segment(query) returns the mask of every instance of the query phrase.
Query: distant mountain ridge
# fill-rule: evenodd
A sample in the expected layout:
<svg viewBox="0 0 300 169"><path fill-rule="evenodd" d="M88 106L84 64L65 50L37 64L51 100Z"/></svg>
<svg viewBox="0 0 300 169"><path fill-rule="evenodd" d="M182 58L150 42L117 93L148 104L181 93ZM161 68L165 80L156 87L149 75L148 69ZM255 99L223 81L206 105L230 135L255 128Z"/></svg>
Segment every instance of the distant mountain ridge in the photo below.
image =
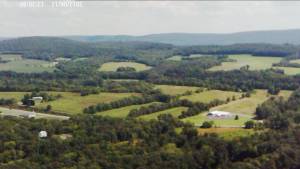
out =
<svg viewBox="0 0 300 169"><path fill-rule="evenodd" d="M300 29L293 29L289 30L281 30L259 31L255 31L232 33L224 34L202 33L171 33L153 34L141 36L119 35L108 35L74 36L64 36L64 38L80 41L93 42L118 41L122 42L131 41L144 41L151 42L164 43L182 46L197 45L228 45L240 43L262 43L279 44L283 44L287 43L299 45L300 43Z"/></svg>

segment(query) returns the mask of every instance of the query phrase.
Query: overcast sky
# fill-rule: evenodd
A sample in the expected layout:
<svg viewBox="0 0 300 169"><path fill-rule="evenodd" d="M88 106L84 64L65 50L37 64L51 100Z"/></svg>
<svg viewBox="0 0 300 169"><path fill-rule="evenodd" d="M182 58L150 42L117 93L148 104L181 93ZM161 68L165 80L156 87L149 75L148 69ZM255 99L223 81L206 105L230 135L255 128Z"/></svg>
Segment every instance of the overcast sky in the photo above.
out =
<svg viewBox="0 0 300 169"><path fill-rule="evenodd" d="M0 3L0 36L21 36L44 35L107 35L124 34L137 35L172 32L205 33L221 33L236 32L252 30L266 30L289 29L300 28L300 2L265 2L254 1L246 2L237 1L225 2L218 1L210 2L183 2L175 1L167 2L163 1L125 2L84 2L83 7L63 8L54 8L50 6L39 8L21 8L19 2L7 2L11 0L2 0Z"/></svg>

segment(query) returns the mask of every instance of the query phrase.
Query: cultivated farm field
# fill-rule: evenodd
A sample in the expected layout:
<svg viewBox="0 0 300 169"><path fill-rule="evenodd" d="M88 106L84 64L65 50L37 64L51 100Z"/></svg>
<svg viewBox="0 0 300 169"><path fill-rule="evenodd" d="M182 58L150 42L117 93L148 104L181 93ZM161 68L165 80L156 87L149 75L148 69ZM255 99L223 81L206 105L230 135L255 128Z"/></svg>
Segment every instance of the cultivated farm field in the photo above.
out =
<svg viewBox="0 0 300 169"><path fill-rule="evenodd" d="M120 67L132 67L136 69L136 71L142 71L146 70L151 69L151 67L144 64L133 62L109 62L102 64L100 68L99 67L99 71L115 71Z"/></svg>

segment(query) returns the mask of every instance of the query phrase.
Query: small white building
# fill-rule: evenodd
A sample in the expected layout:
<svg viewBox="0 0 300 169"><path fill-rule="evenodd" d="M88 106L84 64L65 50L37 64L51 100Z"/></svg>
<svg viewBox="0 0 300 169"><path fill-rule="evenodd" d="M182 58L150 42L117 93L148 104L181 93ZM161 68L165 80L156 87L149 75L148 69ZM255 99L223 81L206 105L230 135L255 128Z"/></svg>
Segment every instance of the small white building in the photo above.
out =
<svg viewBox="0 0 300 169"><path fill-rule="evenodd" d="M32 97L32 100L35 101L42 101L43 99L43 97Z"/></svg>
<svg viewBox="0 0 300 169"><path fill-rule="evenodd" d="M216 111L209 112L207 115L207 116L211 117L220 118L218 117L225 118L232 117L232 114L230 112L220 111L216 110Z"/></svg>
<svg viewBox="0 0 300 169"><path fill-rule="evenodd" d="M38 135L39 138L46 138L47 136L47 132L45 131L40 131Z"/></svg>

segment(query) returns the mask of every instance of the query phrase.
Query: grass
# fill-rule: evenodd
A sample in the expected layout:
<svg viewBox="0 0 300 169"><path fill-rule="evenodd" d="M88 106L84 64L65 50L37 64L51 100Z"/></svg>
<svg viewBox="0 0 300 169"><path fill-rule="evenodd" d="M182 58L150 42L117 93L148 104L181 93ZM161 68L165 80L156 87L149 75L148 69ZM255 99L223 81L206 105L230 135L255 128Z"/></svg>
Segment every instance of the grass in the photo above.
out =
<svg viewBox="0 0 300 169"><path fill-rule="evenodd" d="M267 100L271 95L268 95L266 90L255 90L255 93L252 94L250 98L237 99L236 101L232 101L227 104L221 105L213 108L209 111L217 110L230 112L234 115L239 115L239 120L234 120L234 116L232 118L228 119L211 119L207 117L207 112L203 112L200 114L183 119L184 122L189 122L199 126L205 121L214 121L215 125L219 127L242 127L246 121L251 120L254 116L255 111L257 106ZM292 92L293 91L288 91L284 90L280 92L278 96L283 96L284 98L288 98Z"/></svg>
<svg viewBox="0 0 300 169"><path fill-rule="evenodd" d="M0 98L6 99L10 99L13 98L17 100L18 101L20 101L27 92L0 92Z"/></svg>
<svg viewBox="0 0 300 169"><path fill-rule="evenodd" d="M120 67L132 67L136 69L136 71L142 71L146 70L151 69L151 67L144 64L133 62L107 62L100 66L99 71L115 71Z"/></svg>
<svg viewBox="0 0 300 169"><path fill-rule="evenodd" d="M74 114L82 113L83 109L88 106L97 104L98 103L108 103L112 101L114 101L127 97L134 95L138 95L140 94L132 93L107 93L93 94L86 96L82 96L81 97L79 93L63 92L49 92L54 95L61 94L62 98L59 99L54 101L49 102L45 102L37 105L38 108L44 108L48 105L51 105L53 111L65 113Z"/></svg>
<svg viewBox="0 0 300 169"><path fill-rule="evenodd" d="M175 95L183 94L188 91L195 91L200 88L198 87L183 86L167 85L156 85L155 87L156 89L160 89L164 94Z"/></svg>
<svg viewBox="0 0 300 169"><path fill-rule="evenodd" d="M255 131L252 129L234 128L213 128L205 129L199 128L198 131L200 135L207 134L205 133L209 134L214 133L218 135L218 136L223 138L227 140L231 140L235 138L246 137L255 134Z"/></svg>
<svg viewBox="0 0 300 169"><path fill-rule="evenodd" d="M164 114L170 114L175 117L178 117L181 113L183 111L187 110L187 107L177 107L173 108L157 112L146 115L140 116L137 118L144 120L148 120L157 119L158 116Z"/></svg>
<svg viewBox="0 0 300 169"><path fill-rule="evenodd" d="M181 61L182 60L182 56L176 55L177 56L173 56L166 59L168 60L177 61Z"/></svg>
<svg viewBox="0 0 300 169"><path fill-rule="evenodd" d="M209 119L211 118L207 117L207 113L202 113L195 116L187 117L189 118L182 119L182 121L191 123L195 125L196 126L201 126L203 122L208 121L212 121L214 122L214 126L219 127L243 127L245 122L251 119L253 117L249 116L240 116L238 120L236 120L235 121L234 116L232 118L220 119Z"/></svg>
<svg viewBox="0 0 300 169"><path fill-rule="evenodd" d="M120 108L110 110L97 113L97 115L106 116L117 118L123 118L127 117L130 111L134 109L137 109L143 106L150 106L148 105L155 103L159 103L157 102L152 102L152 103L137 105L133 105Z"/></svg>
<svg viewBox="0 0 300 169"><path fill-rule="evenodd" d="M212 108L211 111L215 110L224 111L230 112L236 114L251 115L251 116L253 115L255 111L257 106L262 103L268 99L268 95L266 90L255 90L255 93L252 94L250 98L245 98L230 102L227 104L222 105Z"/></svg>
<svg viewBox="0 0 300 169"><path fill-rule="evenodd" d="M300 64L300 59L296 59L294 60L290 60L290 63L296 63Z"/></svg>
<svg viewBox="0 0 300 169"><path fill-rule="evenodd" d="M189 100L193 102L201 102L208 103L213 100L216 99L222 100L226 100L229 96L231 99L233 95L234 97L235 95L236 99L240 97L242 93L229 91L213 90L209 90L207 91L202 92L198 93L195 93L191 95L186 96L182 96L181 99L185 99Z"/></svg>
<svg viewBox="0 0 300 169"><path fill-rule="evenodd" d="M237 61L235 62L224 62L220 65L219 66L215 66L209 69L211 71L218 71L223 70L225 71L237 69L242 68L240 67L248 65L250 66L250 70L261 70L271 68L273 63L278 63L283 58L279 57L270 57L254 56L246 54L243 54L239 55L229 55L229 59L233 59Z"/></svg>
<svg viewBox="0 0 300 169"><path fill-rule="evenodd" d="M48 72L53 72L55 69L55 64L58 62L50 62L41 60L31 59L25 59L20 56L22 55L11 55L1 54L0 57L4 60L10 61L6 63L0 63L0 71L12 71L26 73L31 73L35 72L35 73L47 71Z"/></svg>
<svg viewBox="0 0 300 169"><path fill-rule="evenodd" d="M300 68L292 67L273 67L279 69L280 69L284 71L284 74L289 75L296 75L300 74Z"/></svg>

